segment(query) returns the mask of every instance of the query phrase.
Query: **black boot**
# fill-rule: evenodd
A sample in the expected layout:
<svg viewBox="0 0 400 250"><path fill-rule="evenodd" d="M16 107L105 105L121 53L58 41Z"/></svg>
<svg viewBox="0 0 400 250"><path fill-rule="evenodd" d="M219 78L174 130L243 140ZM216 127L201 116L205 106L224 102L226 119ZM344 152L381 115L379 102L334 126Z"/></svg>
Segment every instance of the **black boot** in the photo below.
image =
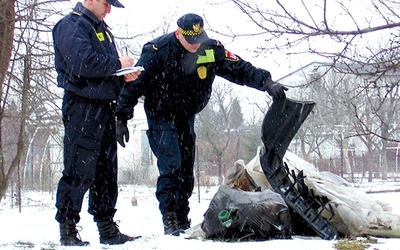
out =
<svg viewBox="0 0 400 250"><path fill-rule="evenodd" d="M191 220L189 219L188 218L186 214L182 214L178 213L177 216L177 222L178 228L182 230L186 230L190 228L191 224Z"/></svg>
<svg viewBox="0 0 400 250"><path fill-rule="evenodd" d="M184 233L184 231L178 227L177 217L175 213L171 212L170 212L163 214L164 233L166 235L180 236L180 233Z"/></svg>
<svg viewBox="0 0 400 250"><path fill-rule="evenodd" d="M82 241L80 237L76 228L76 224L73 220L68 220L63 223L60 223L60 242L62 246L88 246L90 243L86 241Z"/></svg>
<svg viewBox="0 0 400 250"><path fill-rule="evenodd" d="M101 221L97 222L97 226L99 230L100 238L100 242L101 244L114 245L123 244L129 241L132 241L140 237L132 237L121 233L118 228L118 225L111 219L112 220Z"/></svg>

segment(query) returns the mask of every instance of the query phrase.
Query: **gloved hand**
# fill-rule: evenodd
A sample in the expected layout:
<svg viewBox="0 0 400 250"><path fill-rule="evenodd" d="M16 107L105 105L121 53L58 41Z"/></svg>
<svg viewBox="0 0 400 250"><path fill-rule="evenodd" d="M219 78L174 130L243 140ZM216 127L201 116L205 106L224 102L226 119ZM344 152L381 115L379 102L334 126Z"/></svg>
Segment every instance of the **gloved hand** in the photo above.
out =
<svg viewBox="0 0 400 250"><path fill-rule="evenodd" d="M116 126L116 139L119 144L123 147L125 147L124 138L125 136L125 142L128 142L129 140L129 131L127 125L127 120L121 119L117 119Z"/></svg>
<svg viewBox="0 0 400 250"><path fill-rule="evenodd" d="M273 81L270 78L266 80L262 87L264 91L267 91L269 95L273 97L273 100L282 100L286 98L285 90L286 92L288 89L288 88L278 83Z"/></svg>

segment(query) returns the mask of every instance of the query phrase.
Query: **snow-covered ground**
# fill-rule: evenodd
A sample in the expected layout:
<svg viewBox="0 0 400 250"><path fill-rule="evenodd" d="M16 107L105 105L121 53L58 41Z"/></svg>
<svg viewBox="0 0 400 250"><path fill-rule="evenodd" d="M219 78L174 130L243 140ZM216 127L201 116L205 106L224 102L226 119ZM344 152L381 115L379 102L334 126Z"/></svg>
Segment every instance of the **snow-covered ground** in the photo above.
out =
<svg viewBox="0 0 400 250"><path fill-rule="evenodd" d="M51 194L39 192L29 192L23 194L23 205L21 213L17 206L11 207L11 201L9 197L3 199L0 205L0 249L142 249L162 249L166 250L175 249L203 249L233 250L238 249L290 249L303 250L307 249L332 250L337 242L336 240L328 241L317 238L293 236L292 240L273 240L258 242L242 242L234 243L206 240L201 238L195 239L187 239L188 234L177 237L164 235L157 201L154 194L156 188L141 186L120 186L120 190L115 219L120 221L119 225L122 232L131 235L141 235L141 239L118 246L107 246L99 244L97 228L92 218L87 212L87 198L81 211L81 220L78 225L82 227L80 234L82 239L90 242L90 247L61 247L59 243L59 235L58 224L54 218L55 212L54 201ZM191 210L190 215L193 227L200 224L212 198L219 187L202 187L199 194L197 186L191 200ZM394 213L400 214L400 197L398 192L389 192L372 194L375 199L384 201L392 205ZM358 187L366 191L393 190L400 188L400 182L377 182L372 183L363 183ZM400 239L388 239L378 238L378 243L371 245L369 249L399 249ZM132 197L136 197L138 202L137 206L132 206Z"/></svg>

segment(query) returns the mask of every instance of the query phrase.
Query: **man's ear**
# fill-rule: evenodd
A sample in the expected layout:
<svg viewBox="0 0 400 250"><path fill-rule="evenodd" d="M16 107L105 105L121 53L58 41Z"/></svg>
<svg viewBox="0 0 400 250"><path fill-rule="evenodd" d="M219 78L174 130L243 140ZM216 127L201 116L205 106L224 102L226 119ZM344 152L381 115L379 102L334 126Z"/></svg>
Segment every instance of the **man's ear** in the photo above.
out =
<svg viewBox="0 0 400 250"><path fill-rule="evenodd" d="M176 39L177 38L179 40L180 40L180 36L179 38L180 33L177 29L175 32Z"/></svg>

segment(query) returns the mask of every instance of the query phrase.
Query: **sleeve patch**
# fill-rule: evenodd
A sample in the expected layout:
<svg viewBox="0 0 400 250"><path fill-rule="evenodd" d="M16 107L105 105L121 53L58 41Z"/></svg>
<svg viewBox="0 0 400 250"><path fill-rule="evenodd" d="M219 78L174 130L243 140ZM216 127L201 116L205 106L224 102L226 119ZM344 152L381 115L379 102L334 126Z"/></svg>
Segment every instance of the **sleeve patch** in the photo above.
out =
<svg viewBox="0 0 400 250"><path fill-rule="evenodd" d="M234 61L238 61L239 59L235 54L227 50L225 50L225 59L228 60Z"/></svg>

